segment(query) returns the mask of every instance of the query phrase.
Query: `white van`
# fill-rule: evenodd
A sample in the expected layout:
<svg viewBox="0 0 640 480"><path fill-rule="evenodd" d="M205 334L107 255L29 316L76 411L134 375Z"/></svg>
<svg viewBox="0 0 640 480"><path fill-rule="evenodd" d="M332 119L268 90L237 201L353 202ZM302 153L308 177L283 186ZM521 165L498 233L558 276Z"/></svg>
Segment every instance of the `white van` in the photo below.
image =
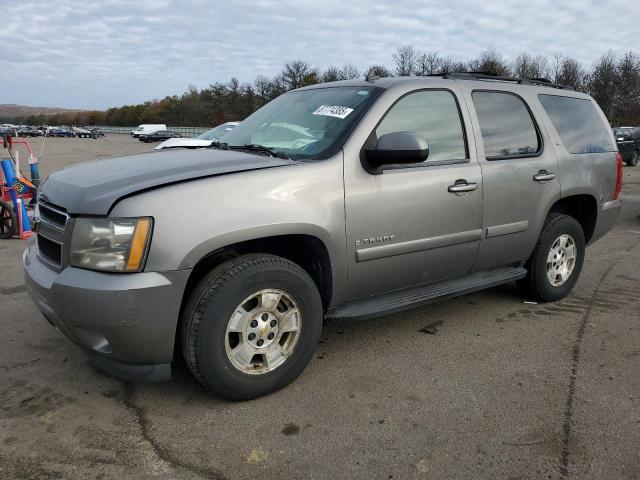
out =
<svg viewBox="0 0 640 480"><path fill-rule="evenodd" d="M141 135L151 134L152 133L163 130L167 130L166 124L142 124L130 132L131 136L137 138Z"/></svg>

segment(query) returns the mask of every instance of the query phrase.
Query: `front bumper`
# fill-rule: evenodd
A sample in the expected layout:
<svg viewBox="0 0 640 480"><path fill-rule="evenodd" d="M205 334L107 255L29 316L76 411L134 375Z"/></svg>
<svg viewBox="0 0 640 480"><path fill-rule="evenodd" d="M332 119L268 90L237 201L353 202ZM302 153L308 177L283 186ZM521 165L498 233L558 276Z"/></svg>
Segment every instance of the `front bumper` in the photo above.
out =
<svg viewBox="0 0 640 480"><path fill-rule="evenodd" d="M182 298L190 270L183 270L159 273L149 272L130 274L104 273L69 267L59 272L50 268L38 258L36 240L30 239L23 257L27 289L30 295L47 320L75 343L89 350L92 362L97 366L117 376L134 381L164 380L170 377L175 335Z"/></svg>

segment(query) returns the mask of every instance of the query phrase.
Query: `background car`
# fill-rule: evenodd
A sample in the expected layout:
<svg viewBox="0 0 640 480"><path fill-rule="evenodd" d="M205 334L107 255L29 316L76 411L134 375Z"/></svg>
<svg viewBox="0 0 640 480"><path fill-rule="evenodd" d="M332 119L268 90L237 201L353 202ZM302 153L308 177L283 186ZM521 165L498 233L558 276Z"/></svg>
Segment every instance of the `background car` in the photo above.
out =
<svg viewBox="0 0 640 480"><path fill-rule="evenodd" d="M16 135L16 129L13 127L0 127L0 136L15 137Z"/></svg>
<svg viewBox="0 0 640 480"><path fill-rule="evenodd" d="M147 143L165 140L173 138L181 138L180 134L166 130L162 130L146 135L140 135L138 140Z"/></svg>
<svg viewBox="0 0 640 480"><path fill-rule="evenodd" d="M31 126L23 126L19 128L18 127L17 132L18 136L23 137L34 137L41 136L43 135L42 131L39 130Z"/></svg>
<svg viewBox="0 0 640 480"><path fill-rule="evenodd" d="M48 136L53 137L73 137L76 135L75 134L70 128L66 127L56 127L49 130Z"/></svg>
<svg viewBox="0 0 640 480"><path fill-rule="evenodd" d="M618 149L625 163L629 166L636 166L640 160L640 127L619 127L613 129L613 131Z"/></svg>
<svg viewBox="0 0 640 480"><path fill-rule="evenodd" d="M208 147L213 141L219 141L230 131L237 126L241 122L227 122L213 128L194 138L172 138L161 143L154 148L158 150L169 148L175 148L179 147L188 148L199 148Z"/></svg>
<svg viewBox="0 0 640 480"><path fill-rule="evenodd" d="M97 139L95 138L105 137L105 133L101 131L98 127L95 127L90 129L91 134L91 138Z"/></svg>
<svg viewBox="0 0 640 480"><path fill-rule="evenodd" d="M82 138L89 138L91 135L91 130L85 129L87 128L77 127L72 127L71 129L75 135L76 136Z"/></svg>

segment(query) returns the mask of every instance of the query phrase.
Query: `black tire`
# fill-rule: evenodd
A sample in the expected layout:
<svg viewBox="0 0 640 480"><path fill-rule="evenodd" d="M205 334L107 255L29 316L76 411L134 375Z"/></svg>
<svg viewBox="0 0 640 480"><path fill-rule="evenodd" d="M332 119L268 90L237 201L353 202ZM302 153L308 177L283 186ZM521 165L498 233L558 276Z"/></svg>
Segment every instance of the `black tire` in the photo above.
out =
<svg viewBox="0 0 640 480"><path fill-rule="evenodd" d="M16 231L17 223L17 219L14 211L11 205L3 201L0 201L0 239L7 239L14 235Z"/></svg>
<svg viewBox="0 0 640 480"><path fill-rule="evenodd" d="M632 157L625 163L629 166L636 166L640 160L640 152L639 150L635 150L632 155Z"/></svg>
<svg viewBox="0 0 640 480"><path fill-rule="evenodd" d="M517 283L524 293L541 302L552 302L562 299L573 289L580 275L584 260L585 252L585 239L583 230L579 222L573 217L562 214L550 214L546 220L537 243L531 256L525 266L528 275ZM547 258L555 241L563 234L570 235L575 242L576 254L576 260L572 271L565 283L559 286L552 285L547 276Z"/></svg>
<svg viewBox="0 0 640 480"><path fill-rule="evenodd" d="M312 357L319 342L322 328L323 308L318 289L308 273L295 263L277 256L265 254L248 254L228 261L214 269L202 279L191 295L184 309L181 320L181 335L183 355L189 368L197 380L216 393L230 400L247 400L271 393L285 387L300 375ZM302 326L300 336L288 358L274 370L255 375L245 373L234 367L227 355L225 348L227 323L240 303L255 292L267 288L274 288L284 291L297 301L302 319Z"/></svg>

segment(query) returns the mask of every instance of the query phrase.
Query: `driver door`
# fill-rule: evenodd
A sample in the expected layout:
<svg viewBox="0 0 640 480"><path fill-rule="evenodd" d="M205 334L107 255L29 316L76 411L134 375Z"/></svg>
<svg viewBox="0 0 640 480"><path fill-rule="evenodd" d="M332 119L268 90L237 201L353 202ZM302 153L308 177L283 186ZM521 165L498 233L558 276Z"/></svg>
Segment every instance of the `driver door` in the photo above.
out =
<svg viewBox="0 0 640 480"><path fill-rule="evenodd" d="M370 173L361 162L365 161L362 150L359 158L349 158L349 153L345 151L345 197L349 295L357 298L464 275L470 271L478 252L482 231L482 180L481 171L475 157L475 148L469 148L466 131L470 123L466 110L461 110L455 90L445 89L426 89L409 92L397 99L371 134L364 147L371 148L382 134L394 132L415 132L425 137L429 144L429 158L420 164L387 167L379 173ZM451 188L461 184L471 185L469 191L455 193Z"/></svg>

